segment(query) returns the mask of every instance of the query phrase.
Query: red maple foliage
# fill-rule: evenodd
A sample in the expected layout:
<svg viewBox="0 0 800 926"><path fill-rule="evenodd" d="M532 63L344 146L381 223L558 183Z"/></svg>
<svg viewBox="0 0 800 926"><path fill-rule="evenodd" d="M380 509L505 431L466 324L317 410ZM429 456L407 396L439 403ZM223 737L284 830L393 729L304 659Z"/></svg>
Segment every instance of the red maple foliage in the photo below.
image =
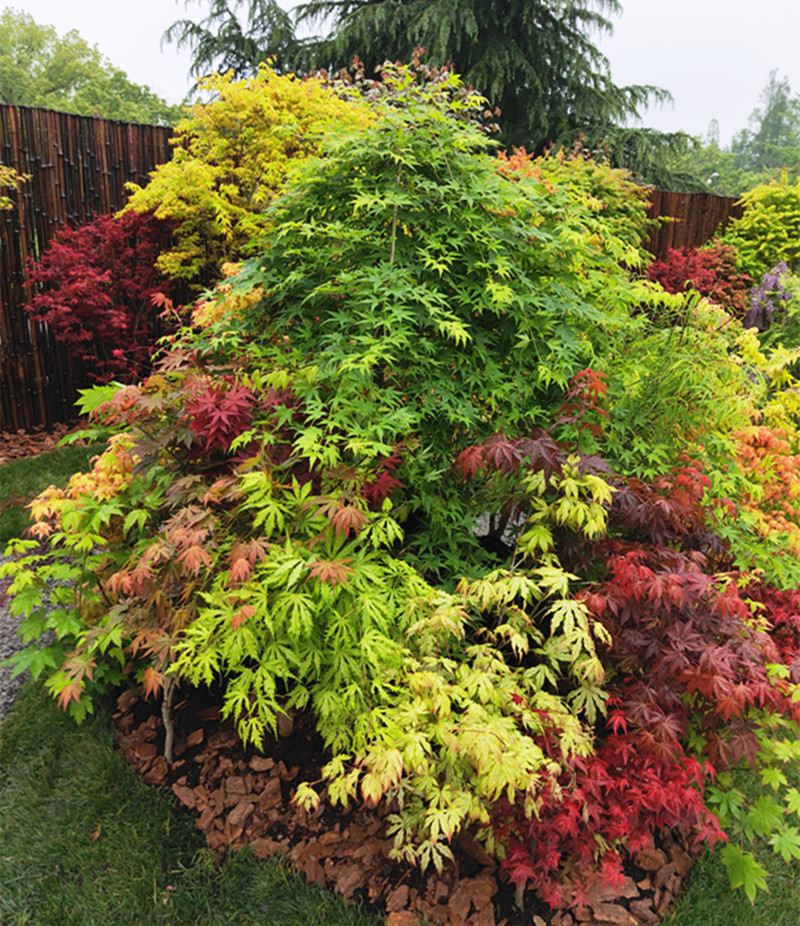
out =
<svg viewBox="0 0 800 926"><path fill-rule="evenodd" d="M648 279L660 283L669 293L679 293L688 289L697 291L739 318L743 318L749 309L749 293L754 281L748 275L737 270L735 248L714 241L710 246L701 249L693 248L678 248L669 250L666 259L654 261L648 271Z"/></svg>
<svg viewBox="0 0 800 926"><path fill-rule="evenodd" d="M31 262L29 269L30 279L40 290L26 307L33 318L48 325L57 341L67 345L87 366L87 373L99 383L115 379L130 383L146 374L157 338L161 333L155 304L169 296L170 283L155 270L154 263L175 225L148 213L127 212L120 216L104 215L79 228L61 228L37 262Z"/></svg>

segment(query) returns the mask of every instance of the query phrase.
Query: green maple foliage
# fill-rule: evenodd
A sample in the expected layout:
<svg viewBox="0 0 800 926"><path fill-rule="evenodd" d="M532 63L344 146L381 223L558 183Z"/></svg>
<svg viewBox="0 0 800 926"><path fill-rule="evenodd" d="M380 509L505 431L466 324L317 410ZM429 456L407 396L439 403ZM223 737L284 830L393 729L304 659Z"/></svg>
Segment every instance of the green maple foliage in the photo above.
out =
<svg viewBox="0 0 800 926"><path fill-rule="evenodd" d="M160 255L156 266L166 276L194 281L218 277L223 262L239 260L254 243L263 240L265 225L261 213L283 185L290 162L316 154L323 134L338 127L341 132L370 120L365 105L341 100L318 80L299 80L290 75L279 76L265 64L249 80L234 80L232 75L213 75L198 82L201 89L211 94L210 102L196 103L176 126L174 158L153 171L146 185L129 184L130 198L127 209L140 212L154 211L157 217L178 222L175 244Z"/></svg>
<svg viewBox="0 0 800 926"><path fill-rule="evenodd" d="M584 160L499 158L467 113L482 104L447 73L430 82L399 66L383 73L388 87L368 117L320 142L319 156L296 161L253 231L251 257L202 298L144 382L90 390L81 407L115 433L91 470L34 501L32 537L12 545L15 560L5 566L26 646L14 662L46 680L59 702L80 718L98 691L126 680L169 702L176 685L220 683L224 708L245 740L259 747L284 712L309 711L330 753L319 780L298 787L297 802L389 804L395 857L442 869L457 831L471 825L500 857L512 837L509 868L520 883L533 876L557 899L570 884L616 883L620 847L643 847L663 821L685 821L700 839L720 839L719 823L700 793L710 762L761 761L766 784L783 789L780 755L753 735L781 711L793 731L800 631L794 599L774 586L754 586L775 626L737 591L771 553L742 514L759 489L742 469L730 431L763 416L796 443L797 400L786 350L762 356L730 316L704 300L634 279L644 204L623 174ZM735 793L725 784L708 795L746 836L749 827L786 858L797 852L796 830L778 823L768 800L739 812ZM750 891L761 878L748 859L728 851L733 879Z"/></svg>

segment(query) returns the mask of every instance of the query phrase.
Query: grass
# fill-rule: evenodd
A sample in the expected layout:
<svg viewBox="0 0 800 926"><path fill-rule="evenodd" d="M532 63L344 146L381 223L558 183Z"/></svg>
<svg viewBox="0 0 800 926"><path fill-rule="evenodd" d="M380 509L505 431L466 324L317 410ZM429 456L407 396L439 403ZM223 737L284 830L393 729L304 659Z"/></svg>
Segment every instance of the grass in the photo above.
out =
<svg viewBox="0 0 800 926"><path fill-rule="evenodd" d="M218 866L188 814L178 808L170 793L148 787L113 749L108 711L101 710L78 728L37 685L28 684L0 731L0 926L182 926L249 926L377 926L379 918L365 910L348 906L321 888L310 886L290 869L275 861L264 864L245 851ZM742 891L730 889L727 872L716 855L708 854L697 863L676 909L663 926L798 926L800 922L800 861L789 865L767 850L757 856L769 873L769 893L759 893L753 906ZM70 447L0 466L0 545L19 535L27 524L27 511L13 499L30 496L51 484L64 485L72 473L85 467L102 445ZM755 797L760 785L754 776L747 786Z"/></svg>
<svg viewBox="0 0 800 926"><path fill-rule="evenodd" d="M262 862L245 850L218 866L188 814L178 809L171 793L148 787L114 750L108 710L100 710L80 727L61 712L41 687L29 682L0 730L0 925L5 926L181 926L222 926L229 923L238 926L377 926L379 918L363 909L349 906L322 888L312 886L278 861Z"/></svg>
<svg viewBox="0 0 800 926"><path fill-rule="evenodd" d="M64 486L73 473L87 469L90 458L102 451L104 444L95 443L84 447L70 445L33 457L12 461L0 467L0 552L8 541L21 535L29 522L29 514L25 506L35 495L51 485Z"/></svg>
<svg viewBox="0 0 800 926"><path fill-rule="evenodd" d="M758 862L767 870L768 892L759 891L753 904L749 902L742 889L731 890L727 871L716 854L706 853L695 865L674 913L664 921L663 926L787 926L800 925L800 860L794 860L789 864L763 844L754 853ZM758 774L747 771L741 771L736 774L736 787L743 791L751 802L765 791ZM800 787L800 769L784 769L792 787Z"/></svg>

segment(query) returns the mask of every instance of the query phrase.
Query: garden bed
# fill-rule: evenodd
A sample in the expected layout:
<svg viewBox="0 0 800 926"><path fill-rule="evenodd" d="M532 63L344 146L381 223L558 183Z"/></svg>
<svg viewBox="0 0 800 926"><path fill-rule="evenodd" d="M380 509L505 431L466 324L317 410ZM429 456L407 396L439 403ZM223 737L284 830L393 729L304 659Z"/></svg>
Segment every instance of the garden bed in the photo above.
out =
<svg viewBox="0 0 800 926"><path fill-rule="evenodd" d="M120 694L112 721L122 755L150 784L169 787L206 837L209 847L220 855L249 845L257 857L285 856L313 883L323 883L350 901L360 898L387 912L387 926L409 926L426 920L444 926L545 926L593 926L634 926L657 923L668 911L692 865L692 852L676 833L663 833L658 847L627 859L625 884L619 893L609 889L592 893L592 907L576 912L553 912L529 891L523 895L521 910L513 884L473 837L463 834L454 848L455 861L439 874L432 870L426 873L389 859L394 840L386 832L387 805L373 811L364 807L334 812L324 804L311 814L291 801L298 783L319 780L324 748L311 720L305 714L283 719L278 739L269 739L262 754L243 744L231 723L220 720L220 700L212 690L183 689L175 709L176 725L175 760L170 768L163 755L164 729L157 701L141 699L134 689Z"/></svg>

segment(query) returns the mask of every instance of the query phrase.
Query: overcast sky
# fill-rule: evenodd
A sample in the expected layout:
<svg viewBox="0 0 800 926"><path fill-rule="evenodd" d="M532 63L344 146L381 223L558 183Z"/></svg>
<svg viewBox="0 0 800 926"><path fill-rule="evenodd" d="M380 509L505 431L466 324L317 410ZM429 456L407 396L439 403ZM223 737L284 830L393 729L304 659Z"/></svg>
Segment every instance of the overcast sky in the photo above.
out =
<svg viewBox="0 0 800 926"><path fill-rule="evenodd" d="M597 40L610 61L613 80L619 84L653 84L669 90L675 99L674 105L648 110L644 123L666 131L684 130L693 135L706 135L711 119L718 119L722 143L727 144L733 134L746 125L772 70L788 79L794 93L800 92L800 0L622 0L623 14L614 18L614 36ZM54 25L60 34L74 28L136 82L147 85L171 102L179 102L188 88L189 52L177 52L173 44L161 48L162 33L178 18L202 19L208 8L207 0L189 0L187 8L182 0L138 0L134 3L113 3L103 0L8 0L4 4L30 13L39 24ZM280 0L289 9L293 0Z"/></svg>

